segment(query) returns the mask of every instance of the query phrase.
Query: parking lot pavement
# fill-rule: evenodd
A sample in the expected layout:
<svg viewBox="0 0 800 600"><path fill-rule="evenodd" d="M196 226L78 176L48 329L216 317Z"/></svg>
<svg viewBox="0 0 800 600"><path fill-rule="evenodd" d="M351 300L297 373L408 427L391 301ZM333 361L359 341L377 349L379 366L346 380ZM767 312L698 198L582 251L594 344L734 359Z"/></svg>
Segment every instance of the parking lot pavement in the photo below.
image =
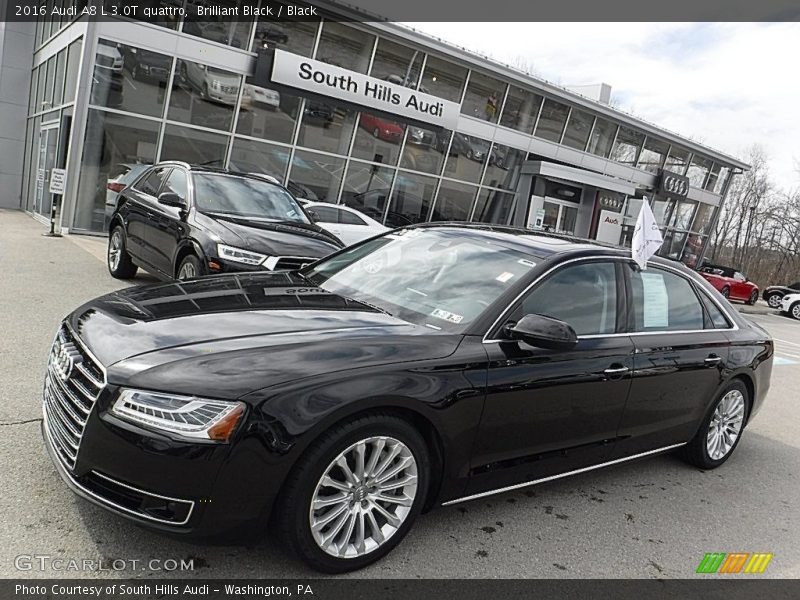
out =
<svg viewBox="0 0 800 600"><path fill-rule="evenodd" d="M800 577L800 505L799 501L800 443L796 402L800 378L800 322L770 314L750 315L775 336L778 359L767 404L748 428L736 453L720 470L703 472L671 456L660 456L423 514L405 541L383 561L350 577L585 577L690 578L706 552L772 552L775 556L762 577ZM4 482L0 499L0 577L160 577L164 576L231 577L305 577L314 575L267 539L252 546L193 545L144 530L76 498L59 479L45 453L39 431L40 393L46 354L60 318L87 299L124 286L109 276L103 262L104 240L72 236L61 239L41 238L44 227L21 212L0 211L0 314L4 315L0 367L0 458ZM21 554L80 560L140 560L136 570L92 572L18 571L14 559ZM194 559L194 572L168 572L146 569L148 560Z"/></svg>

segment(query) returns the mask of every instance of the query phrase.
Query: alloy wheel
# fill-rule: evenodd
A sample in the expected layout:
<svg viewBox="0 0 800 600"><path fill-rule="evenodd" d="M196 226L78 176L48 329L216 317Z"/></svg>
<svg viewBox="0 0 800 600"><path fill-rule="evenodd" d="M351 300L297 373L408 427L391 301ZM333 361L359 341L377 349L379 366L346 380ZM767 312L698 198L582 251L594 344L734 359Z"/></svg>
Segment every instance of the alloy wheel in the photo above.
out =
<svg viewBox="0 0 800 600"><path fill-rule="evenodd" d="M340 453L327 467L314 490L309 511L309 522L312 535L319 548L328 554L340 558L357 558L373 552L387 542L400 528L410 513L416 497L418 481L418 469L416 460L408 446L396 439L384 436L374 436L356 442Z"/></svg>
<svg viewBox="0 0 800 600"><path fill-rule="evenodd" d="M709 457L713 460L721 460L732 450L741 432L745 410L745 400L741 391L734 389L725 394L718 404L712 416L708 430L706 446Z"/></svg>
<svg viewBox="0 0 800 600"><path fill-rule="evenodd" d="M792 306L791 311L791 313L794 318L800 320L800 303L796 303Z"/></svg>
<svg viewBox="0 0 800 600"><path fill-rule="evenodd" d="M111 270L114 271L118 269L121 257L122 249L122 235L120 229L116 228L113 232L109 241L108 252L108 263Z"/></svg>
<svg viewBox="0 0 800 600"><path fill-rule="evenodd" d="M768 305L772 308L776 308L780 307L782 299L778 294L774 294L770 296L769 296L767 300Z"/></svg>
<svg viewBox="0 0 800 600"><path fill-rule="evenodd" d="M178 279L182 281L196 277L196 270L193 264L187 261L181 267L178 275Z"/></svg>

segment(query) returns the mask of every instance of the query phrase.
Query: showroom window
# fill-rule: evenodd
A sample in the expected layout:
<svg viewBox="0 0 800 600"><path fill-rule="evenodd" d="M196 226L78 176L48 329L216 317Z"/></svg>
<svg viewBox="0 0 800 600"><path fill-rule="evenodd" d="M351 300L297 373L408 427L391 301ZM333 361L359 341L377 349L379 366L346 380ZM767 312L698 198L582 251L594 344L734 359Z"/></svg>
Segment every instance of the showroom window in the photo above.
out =
<svg viewBox="0 0 800 600"><path fill-rule="evenodd" d="M155 162L155 154L160 124L158 122L119 114L90 109L88 113L88 118L81 160L76 213L73 229L102 232L107 226L108 219L113 211L113 197L107 188L111 174L119 173L119 166L141 163L148 164Z"/></svg>
<svg viewBox="0 0 800 600"><path fill-rule="evenodd" d="M618 133L610 158L615 161L624 164L632 166L636 164L640 150L644 140L644 134L623 126L621 126Z"/></svg>
<svg viewBox="0 0 800 600"><path fill-rule="evenodd" d="M228 142L228 136L192 128L168 124L165 129L162 145L160 160L179 160L194 164L223 168Z"/></svg>
<svg viewBox="0 0 800 600"><path fill-rule="evenodd" d="M38 67L31 70L31 81L29 91L29 95L28 114L31 115L38 111L37 102L37 94L38 72Z"/></svg>
<svg viewBox="0 0 800 600"><path fill-rule="evenodd" d="M82 39L78 39L70 44L68 48L64 94L64 103L68 103L74 101L77 86L82 50Z"/></svg>
<svg viewBox="0 0 800 600"><path fill-rule="evenodd" d="M454 132L444 172L446 176L463 181L474 183L479 183L489 156L491 143L483 139L461 133Z"/></svg>
<svg viewBox="0 0 800 600"><path fill-rule="evenodd" d="M234 138L229 163L229 168L236 171L254 173L262 173L274 177L279 181L283 183L289 160L290 148L282 146L238 138Z"/></svg>
<svg viewBox="0 0 800 600"><path fill-rule="evenodd" d="M545 99L534 134L537 137L550 141L558 143L561 139L569 112L569 107L549 99Z"/></svg>
<svg viewBox="0 0 800 600"><path fill-rule="evenodd" d="M37 75L38 82L37 83L37 93L35 107L35 112L40 112L50 108L44 104L45 90L47 71L47 63L45 62L39 65Z"/></svg>
<svg viewBox="0 0 800 600"><path fill-rule="evenodd" d="M355 111L343 108L314 99L306 99L302 111L302 118L297 139L297 145L341 155L347 155L355 126L357 115Z"/></svg>
<svg viewBox="0 0 800 600"><path fill-rule="evenodd" d="M594 115L585 111L573 108L571 112L562 143L566 146L583 151L586 147L594 120Z"/></svg>
<svg viewBox="0 0 800 600"><path fill-rule="evenodd" d="M372 77L383 79L395 84L415 88L418 82L424 57L423 52L407 47L385 38L379 38L370 73Z"/></svg>
<svg viewBox="0 0 800 600"><path fill-rule="evenodd" d="M301 107L301 98L286 92L280 92L269 87L256 86L252 82L252 78L248 77L245 83L240 106L236 130L240 134L289 144L292 140L296 122Z"/></svg>
<svg viewBox="0 0 800 600"><path fill-rule="evenodd" d="M419 89L423 92L448 100L460 103L467 73L467 69L434 56L428 55Z"/></svg>
<svg viewBox="0 0 800 600"><path fill-rule="evenodd" d="M405 133L406 126L386 116L381 116L370 113L360 113L351 155L357 158L393 166L397 164L400 153L400 149Z"/></svg>
<svg viewBox="0 0 800 600"><path fill-rule="evenodd" d="M635 331L676 331L704 329L703 311L700 302L688 281L682 277L659 269L649 269L643 272L635 270L631 267L629 272L632 286L632 308L634 317Z"/></svg>
<svg viewBox="0 0 800 600"><path fill-rule="evenodd" d="M617 130L617 125L606 120L598 117L595 122L593 130L591 134L587 151L591 153L604 158L608 158Z"/></svg>
<svg viewBox="0 0 800 600"><path fill-rule="evenodd" d="M501 105L505 94L506 84L473 70L470 74L469 80L461 109L462 114L470 116L493 123L497 122Z"/></svg>
<svg viewBox="0 0 800 600"><path fill-rule="evenodd" d="M680 259L687 236L687 232L670 229L662 232L663 242L658 251L658 255L673 260L678 260Z"/></svg>
<svg viewBox="0 0 800 600"><path fill-rule="evenodd" d="M299 55L308 57L312 54L318 28L318 23L299 21L293 21L261 20L256 23L256 28L251 51L257 51L258 49L277 48Z"/></svg>
<svg viewBox="0 0 800 600"><path fill-rule="evenodd" d="M385 225L389 227L399 227L426 221L436 189L437 182L436 178L399 171L397 174L388 209L386 214Z"/></svg>
<svg viewBox="0 0 800 600"><path fill-rule="evenodd" d="M234 110L239 94L242 76L216 67L185 60L178 60L169 104L168 119L228 132L231 128Z"/></svg>
<svg viewBox="0 0 800 600"><path fill-rule="evenodd" d="M51 57L46 63L45 87L42 102L42 110L49 110L53 108L53 85L55 77L55 57Z"/></svg>
<svg viewBox="0 0 800 600"><path fill-rule="evenodd" d="M485 186L497 187L507 189L514 189L518 179L520 169L525 159L526 153L520 150L503 145L494 144L490 151L488 163L482 182Z"/></svg>
<svg viewBox="0 0 800 600"><path fill-rule="evenodd" d="M711 168L712 162L709 160L697 155L694 155L687 171L686 176L689 180L691 187L702 188L705 182L706 176Z"/></svg>
<svg viewBox="0 0 800 600"><path fill-rule="evenodd" d="M715 210L715 207L711 205L703 203L699 203L694 219L694 221L691 227L691 231L704 235L708 233L713 215Z"/></svg>
<svg viewBox="0 0 800 600"><path fill-rule="evenodd" d="M486 188L482 188L478 195L476 205L471 220L477 222L507 224L511 216L511 212L514 202L514 194Z"/></svg>
<svg viewBox="0 0 800 600"><path fill-rule="evenodd" d="M235 20L225 16L209 16L197 17L195 11L187 9L182 31L187 34L203 38L205 40L214 42L241 49L247 49L252 25L252 20ZM214 0L214 5L223 8L237 8L240 14L243 5L247 4L248 0Z"/></svg>
<svg viewBox="0 0 800 600"><path fill-rule="evenodd" d="M361 73L367 73L375 41L375 36L345 24L332 21L325 21L322 25L322 30L315 58L320 61L353 71Z"/></svg>
<svg viewBox="0 0 800 600"><path fill-rule="evenodd" d="M430 130L415 126L408 126L407 136L400 163L401 167L432 174L440 174L444 160L444 155L449 145L452 132L448 130Z"/></svg>
<svg viewBox="0 0 800 600"><path fill-rule="evenodd" d="M526 89L511 86L508 91L507 97L500 118L500 125L508 127L527 134L531 134L539 112L542 101L542 97Z"/></svg>
<svg viewBox="0 0 800 600"><path fill-rule="evenodd" d="M291 165L287 187L292 194L299 198L311 201L319 201L337 203L341 181L341 174L344 169L344 159L305 150L296 150Z"/></svg>
<svg viewBox="0 0 800 600"><path fill-rule="evenodd" d="M658 172L667 154L668 148L667 143L652 137L647 136L637 166L639 168L654 174Z"/></svg>
<svg viewBox="0 0 800 600"><path fill-rule="evenodd" d="M378 221L382 221L386 200L389 194L395 173L395 169L380 166L356 161L349 161L341 195L341 203L360 211Z"/></svg>
<svg viewBox="0 0 800 600"><path fill-rule="evenodd" d="M57 55L55 63L54 87L53 94L53 106L61 106L64 102L64 86L65 78L67 49L62 49Z"/></svg>
<svg viewBox="0 0 800 600"><path fill-rule="evenodd" d="M691 268L697 268L701 252L704 244L706 240L706 236L702 236L697 234L689 234L686 241L681 258L682 262Z"/></svg>
<svg viewBox="0 0 800 600"><path fill-rule="evenodd" d="M666 161L664 167L665 170L678 174L683 175L688 164L689 156L689 151L680 148L674 147L671 147Z"/></svg>
<svg viewBox="0 0 800 600"><path fill-rule="evenodd" d="M468 221L471 215L477 192L477 187L457 182L446 180L442 180L437 196L432 216L430 221Z"/></svg>
<svg viewBox="0 0 800 600"><path fill-rule="evenodd" d="M706 187L711 191L717 194L722 194L731 171L729 167L721 167L720 171L714 183L713 189Z"/></svg>
<svg viewBox="0 0 800 600"><path fill-rule="evenodd" d="M694 201L683 199L678 202L672 216L670 226L680 230L688 230L697 207L698 203Z"/></svg>
<svg viewBox="0 0 800 600"><path fill-rule="evenodd" d="M100 40L97 49L92 81L91 104L152 116L161 116L163 112L167 85L172 65L172 58L166 55L105 40Z"/></svg>

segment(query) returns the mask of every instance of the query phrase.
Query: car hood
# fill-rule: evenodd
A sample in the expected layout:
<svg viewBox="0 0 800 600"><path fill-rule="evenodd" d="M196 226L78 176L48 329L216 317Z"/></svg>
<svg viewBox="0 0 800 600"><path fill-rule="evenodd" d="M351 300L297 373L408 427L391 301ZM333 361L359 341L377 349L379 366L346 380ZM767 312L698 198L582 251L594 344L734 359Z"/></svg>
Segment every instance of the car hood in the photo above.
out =
<svg viewBox="0 0 800 600"><path fill-rule="evenodd" d="M368 305L317 288L295 273L241 273L204 278L186 282L130 288L103 296L85 304L68 317L69 325L88 349L105 367L111 384L185 394L232 399L260 389L321 374L374 365L445 357L454 352L462 336L436 331L395 318Z"/></svg>
<svg viewBox="0 0 800 600"><path fill-rule="evenodd" d="M345 246L336 236L324 230L316 224L259 222L235 217L213 217L206 214L198 213L197 218L206 227L214 231L224 243L272 256L292 256L321 258Z"/></svg>

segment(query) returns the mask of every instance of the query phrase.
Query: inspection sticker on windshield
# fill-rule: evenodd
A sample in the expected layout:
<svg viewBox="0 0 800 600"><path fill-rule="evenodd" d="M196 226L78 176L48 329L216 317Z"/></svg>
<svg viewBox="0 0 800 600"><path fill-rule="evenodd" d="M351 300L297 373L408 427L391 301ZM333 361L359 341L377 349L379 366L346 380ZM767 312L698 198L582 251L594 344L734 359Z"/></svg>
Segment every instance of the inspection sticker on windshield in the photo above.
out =
<svg viewBox="0 0 800 600"><path fill-rule="evenodd" d="M514 274L510 272L505 272L500 274L500 275L496 277L496 280L503 283L507 282L514 277Z"/></svg>
<svg viewBox="0 0 800 600"><path fill-rule="evenodd" d="M463 320L463 316L440 309L437 308L432 311L431 316L433 316L449 322L458 324Z"/></svg>

